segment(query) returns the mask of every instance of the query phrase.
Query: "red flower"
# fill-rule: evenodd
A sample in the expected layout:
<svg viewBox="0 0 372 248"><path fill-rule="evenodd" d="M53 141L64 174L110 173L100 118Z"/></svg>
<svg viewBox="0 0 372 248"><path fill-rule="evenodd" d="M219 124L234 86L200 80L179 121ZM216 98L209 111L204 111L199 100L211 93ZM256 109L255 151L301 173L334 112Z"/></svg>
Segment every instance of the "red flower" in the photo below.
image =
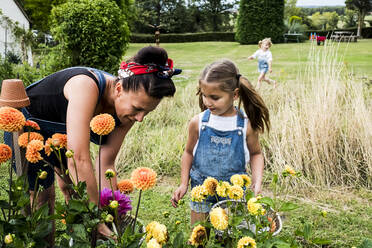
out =
<svg viewBox="0 0 372 248"><path fill-rule="evenodd" d="M0 163L2 163L10 159L12 155L12 151L10 147L8 145L4 144L0 144Z"/></svg>
<svg viewBox="0 0 372 248"><path fill-rule="evenodd" d="M44 141L44 139L42 135L38 133L34 132L29 132L31 133L26 132L26 133L21 134L18 139L18 143L20 147L26 148L29 141L33 140L37 140Z"/></svg>
<svg viewBox="0 0 372 248"><path fill-rule="evenodd" d="M39 125L35 122L31 120L27 120L24 125L25 127L29 127L35 130L40 130L40 129Z"/></svg>
<svg viewBox="0 0 372 248"><path fill-rule="evenodd" d="M141 167L134 170L131 175L131 179L133 183L135 188L143 190L146 190L152 188L155 184L157 175L155 171L150 168L145 167Z"/></svg>
<svg viewBox="0 0 372 248"><path fill-rule="evenodd" d="M25 118L23 114L18 110L14 108L10 107L1 107L0 110L0 129L5 131L10 132L20 131L23 127L25 123Z"/></svg>
<svg viewBox="0 0 372 248"><path fill-rule="evenodd" d="M96 116L91 120L90 124L91 130L95 133L99 135L106 135L110 133L115 127L115 121L113 117L109 114L105 113L106 114L100 114Z"/></svg>

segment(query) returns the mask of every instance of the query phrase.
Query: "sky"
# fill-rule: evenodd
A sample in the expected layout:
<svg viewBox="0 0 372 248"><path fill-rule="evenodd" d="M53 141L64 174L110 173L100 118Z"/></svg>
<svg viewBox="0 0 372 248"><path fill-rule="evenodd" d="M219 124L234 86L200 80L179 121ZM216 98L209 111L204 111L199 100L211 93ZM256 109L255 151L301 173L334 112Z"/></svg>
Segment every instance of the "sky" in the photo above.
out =
<svg viewBox="0 0 372 248"><path fill-rule="evenodd" d="M340 5L345 6L345 0L297 0L297 6L306 6L310 5L325 6L331 6Z"/></svg>

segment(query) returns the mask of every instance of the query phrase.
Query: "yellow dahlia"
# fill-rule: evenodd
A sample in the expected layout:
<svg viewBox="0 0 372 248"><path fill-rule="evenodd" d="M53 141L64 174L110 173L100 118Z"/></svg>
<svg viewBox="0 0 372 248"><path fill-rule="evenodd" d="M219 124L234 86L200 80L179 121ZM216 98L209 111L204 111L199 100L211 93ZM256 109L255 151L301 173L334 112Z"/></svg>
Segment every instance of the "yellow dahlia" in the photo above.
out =
<svg viewBox="0 0 372 248"><path fill-rule="evenodd" d="M158 243L156 239L152 238L147 244L147 248L162 248L162 246Z"/></svg>
<svg viewBox="0 0 372 248"><path fill-rule="evenodd" d="M109 114L105 113L106 114L101 114L94 116L90 123L90 127L93 132L99 135L106 135L110 133L114 129L115 125L115 121L113 117Z"/></svg>
<svg viewBox="0 0 372 248"><path fill-rule="evenodd" d="M0 144L0 163L2 163L8 160L12 157L12 151L10 147L8 145L4 144Z"/></svg>
<svg viewBox="0 0 372 248"><path fill-rule="evenodd" d="M231 176L230 180L233 185L236 185L242 187L244 186L244 181L241 175L238 174L234 174L236 175Z"/></svg>
<svg viewBox="0 0 372 248"><path fill-rule="evenodd" d="M58 148L65 148L66 150L67 146L67 136L66 134L56 133L54 134L53 134L51 138L53 147Z"/></svg>
<svg viewBox="0 0 372 248"><path fill-rule="evenodd" d="M248 236L241 238L238 242L237 248L243 248L247 247L254 248L256 247L256 243L254 239L250 237L246 237Z"/></svg>
<svg viewBox="0 0 372 248"><path fill-rule="evenodd" d="M134 188L133 182L129 179L124 179L117 183L117 186L121 193L128 194L132 192L133 192Z"/></svg>
<svg viewBox="0 0 372 248"><path fill-rule="evenodd" d="M228 226L228 217L225 211L225 210L220 207L219 207L212 209L210 213L210 220L214 228L218 230L225 230Z"/></svg>
<svg viewBox="0 0 372 248"><path fill-rule="evenodd" d="M238 185L234 185L230 187L228 191L228 195L230 199L238 200L242 198L244 194L244 193L243 189L239 186Z"/></svg>
<svg viewBox="0 0 372 248"><path fill-rule="evenodd" d="M244 181L244 185L245 187L249 187L251 184L251 178L247 175L246 174L242 174L241 177L242 177Z"/></svg>
<svg viewBox="0 0 372 248"><path fill-rule="evenodd" d="M206 228L199 224L195 227L194 227L190 238L189 241L192 244L190 245L198 246L204 244L207 238L207 235Z"/></svg>
<svg viewBox="0 0 372 248"><path fill-rule="evenodd" d="M260 215L258 214L264 215L266 211L265 210L260 203L257 203L257 198L252 198L248 201L247 206L247 208L250 214L255 215Z"/></svg>
<svg viewBox="0 0 372 248"><path fill-rule="evenodd" d="M139 167L133 171L131 175L131 179L135 188L142 190L147 190L151 188L155 185L157 175L155 171L150 168L144 167Z"/></svg>
<svg viewBox="0 0 372 248"><path fill-rule="evenodd" d="M203 202L208 194L206 187L203 185L197 185L199 186L195 186L191 191L191 197L192 201L197 202Z"/></svg>
<svg viewBox="0 0 372 248"><path fill-rule="evenodd" d="M286 172L291 175L293 176L297 175L296 174L295 170L288 165L285 165L285 172Z"/></svg>
<svg viewBox="0 0 372 248"><path fill-rule="evenodd" d="M217 186L218 185L218 181L214 178L210 177L207 177L203 184L205 187L209 195L215 195Z"/></svg>
<svg viewBox="0 0 372 248"><path fill-rule="evenodd" d="M218 195L218 196L223 197L227 197L227 195L228 191L231 186L228 182L224 181L220 182L219 182L217 186L216 191Z"/></svg>
<svg viewBox="0 0 372 248"><path fill-rule="evenodd" d="M44 139L42 135L36 132L25 132L20 135L18 139L18 145L21 147L26 148L29 141L33 140L37 140L44 141Z"/></svg>
<svg viewBox="0 0 372 248"><path fill-rule="evenodd" d="M168 238L168 234L166 226L155 221L153 221L147 225L146 228L146 241L148 242L153 238L160 244L164 244L167 242Z"/></svg>
<svg viewBox="0 0 372 248"><path fill-rule="evenodd" d="M13 132L20 131L23 127L26 121L24 116L21 111L11 107L1 107L0 110L0 129L9 132Z"/></svg>
<svg viewBox="0 0 372 248"><path fill-rule="evenodd" d="M43 159L39 151L43 149L43 142L39 140L34 140L30 141L28 145L27 145L25 157L29 162L34 163L38 162L38 161Z"/></svg>
<svg viewBox="0 0 372 248"><path fill-rule="evenodd" d="M24 127L29 127L35 130L40 130L40 129L39 125L35 122L31 120L26 120L25 125L24 123Z"/></svg>

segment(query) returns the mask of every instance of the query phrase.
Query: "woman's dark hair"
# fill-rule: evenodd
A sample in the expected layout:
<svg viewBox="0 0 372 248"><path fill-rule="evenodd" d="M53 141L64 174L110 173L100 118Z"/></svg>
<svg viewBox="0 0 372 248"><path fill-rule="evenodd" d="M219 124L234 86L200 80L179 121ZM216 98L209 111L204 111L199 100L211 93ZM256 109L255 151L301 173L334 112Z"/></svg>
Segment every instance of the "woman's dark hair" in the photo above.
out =
<svg viewBox="0 0 372 248"><path fill-rule="evenodd" d="M142 87L149 96L159 99L166 97L173 96L176 90L175 86L173 82L170 78L162 78L158 77L156 73L149 73L145 74L135 75L117 80L122 80L122 86L125 91L136 91ZM149 46L143 48L139 50L135 56L127 61L134 62L141 64L153 64L161 66L165 66L167 62L168 55L165 49L157 47Z"/></svg>
<svg viewBox="0 0 372 248"><path fill-rule="evenodd" d="M270 129L269 111L260 95L255 90L249 80L239 74L239 70L233 62L227 59L226 59L212 63L205 67L200 76L199 85L202 81L206 83L220 83L221 90L228 92L233 92L237 88L239 88L239 109L242 104L254 131L258 130L264 132L265 128ZM206 109L202 99L202 95L199 87L198 91L199 99L199 105L202 110Z"/></svg>

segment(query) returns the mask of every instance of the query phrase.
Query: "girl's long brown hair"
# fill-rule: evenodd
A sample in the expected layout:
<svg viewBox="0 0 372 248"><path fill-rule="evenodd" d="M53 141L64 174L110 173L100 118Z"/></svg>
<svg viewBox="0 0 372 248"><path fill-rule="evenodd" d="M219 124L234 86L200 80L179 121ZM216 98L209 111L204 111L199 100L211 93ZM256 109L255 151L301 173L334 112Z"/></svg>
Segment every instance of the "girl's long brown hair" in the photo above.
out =
<svg viewBox="0 0 372 248"><path fill-rule="evenodd" d="M222 91L231 92L238 88L239 88L239 103L238 107L240 108L242 103L245 111L253 129L253 130L263 132L265 131L265 125L268 131L270 128L269 111L260 95L256 91L250 82L246 77L240 75L237 67L231 60L226 59L212 63L205 67L200 76L199 85L201 81L208 83L209 82L220 83ZM203 104L202 95L198 87L199 105L203 112L207 107Z"/></svg>

